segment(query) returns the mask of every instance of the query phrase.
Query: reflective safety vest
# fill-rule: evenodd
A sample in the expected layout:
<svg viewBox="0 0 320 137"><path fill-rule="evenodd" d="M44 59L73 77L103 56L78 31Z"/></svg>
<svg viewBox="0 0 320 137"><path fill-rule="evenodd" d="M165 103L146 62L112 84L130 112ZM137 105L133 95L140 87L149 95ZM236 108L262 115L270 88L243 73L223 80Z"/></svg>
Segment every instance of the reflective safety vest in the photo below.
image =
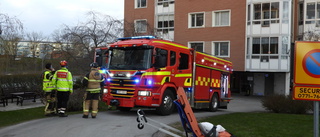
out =
<svg viewBox="0 0 320 137"><path fill-rule="evenodd" d="M92 68L90 73L83 78L88 81L88 85L86 86L88 86L86 90L87 91L91 93L100 93L101 88L101 84L100 83L104 81L104 78L98 70L94 68Z"/></svg>
<svg viewBox="0 0 320 137"><path fill-rule="evenodd" d="M66 91L64 92L70 91L72 94L73 90L73 83L71 71L70 73L66 67L62 67L61 69L56 71L53 77L52 82L52 83L56 85L57 92L58 91Z"/></svg>
<svg viewBox="0 0 320 137"><path fill-rule="evenodd" d="M55 85L53 84L51 80L52 80L53 76L52 71L48 70L47 69L44 73L43 78L43 91L46 92L50 92L55 89Z"/></svg>

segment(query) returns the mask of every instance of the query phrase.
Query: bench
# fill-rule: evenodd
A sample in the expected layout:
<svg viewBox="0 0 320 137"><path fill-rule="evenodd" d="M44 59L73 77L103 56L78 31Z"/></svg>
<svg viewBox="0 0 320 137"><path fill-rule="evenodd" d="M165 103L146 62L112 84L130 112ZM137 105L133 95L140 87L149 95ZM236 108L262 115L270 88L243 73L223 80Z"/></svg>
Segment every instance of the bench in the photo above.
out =
<svg viewBox="0 0 320 137"><path fill-rule="evenodd" d="M17 100L17 105L21 104L21 106L23 105L23 101L26 100L33 99L33 102L36 102L37 94L35 92L29 91L26 89L25 90L22 88L16 88L15 92L9 94L11 94L11 101L13 104L13 99L16 98Z"/></svg>
<svg viewBox="0 0 320 137"><path fill-rule="evenodd" d="M2 94L0 96L0 103L4 104L3 105L3 107L7 106L8 104L8 98L6 97Z"/></svg>
<svg viewBox="0 0 320 137"><path fill-rule="evenodd" d="M8 90L7 90L3 88L1 88L0 95L0 103L2 103L4 107L8 105L8 100L11 98L9 94Z"/></svg>

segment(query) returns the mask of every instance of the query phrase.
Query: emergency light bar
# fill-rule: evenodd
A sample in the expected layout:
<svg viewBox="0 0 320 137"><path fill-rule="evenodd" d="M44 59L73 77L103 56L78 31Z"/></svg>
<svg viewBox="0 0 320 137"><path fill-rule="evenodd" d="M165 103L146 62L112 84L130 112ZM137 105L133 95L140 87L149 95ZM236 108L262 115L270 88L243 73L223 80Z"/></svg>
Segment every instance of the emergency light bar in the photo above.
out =
<svg viewBox="0 0 320 137"><path fill-rule="evenodd" d="M125 40L138 39L156 39L156 37L154 36L135 36L133 37L127 37L119 38L117 39L122 41Z"/></svg>

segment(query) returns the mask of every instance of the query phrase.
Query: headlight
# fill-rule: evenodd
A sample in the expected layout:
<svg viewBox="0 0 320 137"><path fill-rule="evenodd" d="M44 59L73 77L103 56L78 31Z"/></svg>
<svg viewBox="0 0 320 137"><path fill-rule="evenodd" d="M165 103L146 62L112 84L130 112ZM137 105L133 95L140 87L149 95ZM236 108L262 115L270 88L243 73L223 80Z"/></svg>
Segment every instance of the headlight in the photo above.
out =
<svg viewBox="0 0 320 137"><path fill-rule="evenodd" d="M138 91L138 96L151 96L151 91Z"/></svg>
<svg viewBox="0 0 320 137"><path fill-rule="evenodd" d="M103 89L103 93L108 93L108 89Z"/></svg>

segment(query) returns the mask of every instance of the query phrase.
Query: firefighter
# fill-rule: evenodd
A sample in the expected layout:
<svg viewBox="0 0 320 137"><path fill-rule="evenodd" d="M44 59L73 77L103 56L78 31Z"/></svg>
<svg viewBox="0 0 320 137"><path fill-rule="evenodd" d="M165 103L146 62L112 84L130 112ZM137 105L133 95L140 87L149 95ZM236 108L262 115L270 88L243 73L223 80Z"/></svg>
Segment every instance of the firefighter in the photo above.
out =
<svg viewBox="0 0 320 137"><path fill-rule="evenodd" d="M43 89L45 96L45 100L46 100L44 112L45 112L45 116L52 116L56 114L56 98L55 85L51 83L54 74L55 72L54 68L52 67L51 63L47 63L45 66L45 71L43 73L43 77L42 75L43 81Z"/></svg>
<svg viewBox="0 0 320 137"><path fill-rule="evenodd" d="M95 62L90 64L91 70L84 78L82 82L83 84L86 88L86 93L84 94L83 113L83 118L88 118L90 106L91 106L92 110L91 115L92 118L96 118L98 111L98 103L100 98L100 94L104 85L104 79L103 75L99 72L98 68L98 64Z"/></svg>
<svg viewBox="0 0 320 137"><path fill-rule="evenodd" d="M67 66L67 61L64 60L60 62L61 69L57 70L54 75L52 81L56 86L57 92L57 103L58 113L59 117L65 117L69 116L66 114L67 105L69 98L70 94L74 93L73 92L73 84L72 75L70 71L68 71Z"/></svg>

